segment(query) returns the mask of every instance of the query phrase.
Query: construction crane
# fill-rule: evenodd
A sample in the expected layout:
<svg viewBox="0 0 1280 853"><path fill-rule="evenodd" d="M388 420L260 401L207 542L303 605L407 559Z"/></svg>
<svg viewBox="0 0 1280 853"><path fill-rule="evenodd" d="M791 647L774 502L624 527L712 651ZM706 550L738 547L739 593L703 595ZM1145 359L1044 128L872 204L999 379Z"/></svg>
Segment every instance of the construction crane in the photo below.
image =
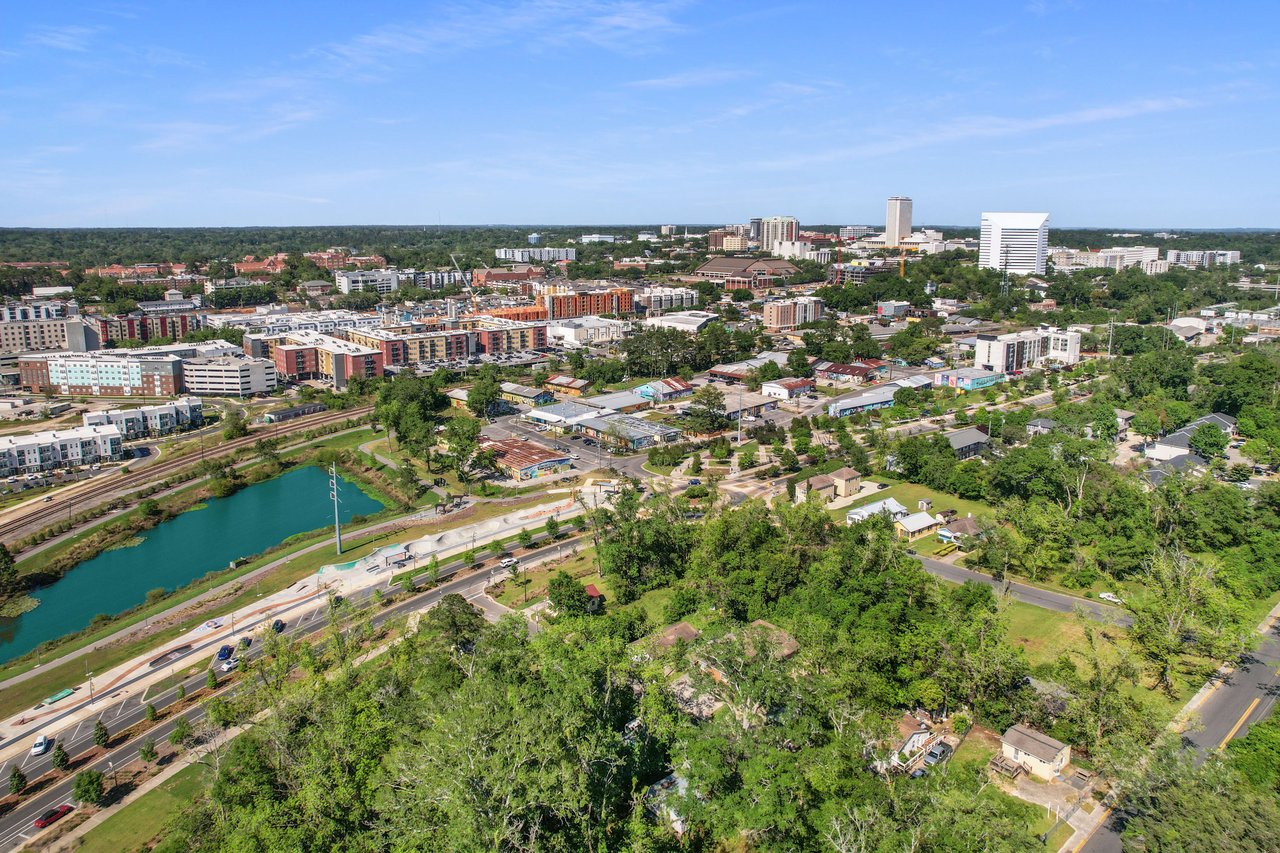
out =
<svg viewBox="0 0 1280 853"><path fill-rule="evenodd" d="M478 299L472 287L472 281L470 271L463 271L455 254L450 253L450 258L462 281L463 286L467 292L473 311L478 307Z"/></svg>

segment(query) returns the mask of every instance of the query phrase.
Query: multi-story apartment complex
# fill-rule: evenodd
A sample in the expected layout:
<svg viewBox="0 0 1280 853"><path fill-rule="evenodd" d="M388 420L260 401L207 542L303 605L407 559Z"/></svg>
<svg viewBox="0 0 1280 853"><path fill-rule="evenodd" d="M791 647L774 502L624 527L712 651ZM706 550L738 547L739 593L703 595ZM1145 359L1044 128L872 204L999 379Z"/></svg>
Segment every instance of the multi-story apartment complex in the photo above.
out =
<svg viewBox="0 0 1280 853"><path fill-rule="evenodd" d="M108 461L120 461L123 453L123 440L120 430L113 424L34 433L29 435L0 436L0 475L9 476L22 473L35 473L61 468Z"/></svg>
<svg viewBox="0 0 1280 853"><path fill-rule="evenodd" d="M876 233L876 229L869 226L844 226L839 229L838 234L843 241L849 239L856 240Z"/></svg>
<svg viewBox="0 0 1280 853"><path fill-rule="evenodd" d="M999 335L979 334L976 340L974 366L980 369L1008 374L1018 372L1047 363L1070 365L1080 362L1081 333L1041 325L1041 328Z"/></svg>
<svg viewBox="0 0 1280 853"><path fill-rule="evenodd" d="M495 257L500 260L522 263L541 262L575 261L577 256L577 248L559 248L543 247L541 248L501 248L495 250Z"/></svg>
<svg viewBox="0 0 1280 853"><path fill-rule="evenodd" d="M1196 251L1180 251L1171 249L1166 252L1166 257L1170 264L1188 267L1203 267L1221 265L1239 264L1241 260L1241 253L1237 251L1216 250Z"/></svg>
<svg viewBox="0 0 1280 853"><path fill-rule="evenodd" d="M750 243L748 238L740 235L728 235L722 240L721 247L724 251L730 252L745 251L749 249Z"/></svg>
<svg viewBox="0 0 1280 853"><path fill-rule="evenodd" d="M0 352L15 353L42 351L83 351L96 348L99 344L96 324L79 316L35 317L0 321ZM19 312L7 312L15 315Z"/></svg>
<svg viewBox="0 0 1280 853"><path fill-rule="evenodd" d="M888 198L886 208L886 228L884 234L884 244L888 247L896 247L901 245L904 239L911 236L913 202L909 197L894 197Z"/></svg>
<svg viewBox="0 0 1280 853"><path fill-rule="evenodd" d="M486 310L485 314L492 317L527 322L532 322L607 314L623 316L632 314L636 311L635 293L626 287L570 292L546 292L536 297L533 305L501 307Z"/></svg>
<svg viewBox="0 0 1280 853"><path fill-rule="evenodd" d="M185 359L182 364L183 390L189 393L199 395L237 397L248 397L270 393L278 387L278 378L274 363L266 359L246 357L242 355L223 355Z"/></svg>
<svg viewBox="0 0 1280 853"><path fill-rule="evenodd" d="M370 313L359 313L348 309L289 313L221 314L208 317L208 325L215 328L236 327L271 334L276 334L289 331L313 331L329 333L344 329L379 327L383 323L381 315Z"/></svg>
<svg viewBox="0 0 1280 853"><path fill-rule="evenodd" d="M87 427L114 425L126 440L166 435L182 430L198 427L203 424L202 401L195 397L184 397L172 402L129 409L115 409L107 411L86 413L83 417L83 425Z"/></svg>
<svg viewBox="0 0 1280 853"><path fill-rule="evenodd" d="M381 376L383 371L384 357L380 349L349 340L313 331L292 331L271 335L249 333L245 335L244 344L245 350L250 356L272 360L278 378L294 381L319 380L330 382L338 389L346 388L352 378Z"/></svg>
<svg viewBox="0 0 1280 853"><path fill-rule="evenodd" d="M398 270L382 269L381 270L343 271L335 274L335 283L338 291L344 294L359 292L375 292L381 295L393 292L399 289L401 282L401 278Z"/></svg>
<svg viewBox="0 0 1280 853"><path fill-rule="evenodd" d="M182 359L175 355L157 355L117 354L111 351L94 351L82 353L30 353L18 358L20 385L35 393L93 396L172 396L182 389Z"/></svg>
<svg viewBox="0 0 1280 853"><path fill-rule="evenodd" d="M688 308L698 305L699 293L691 288L655 286L646 288L635 295L634 303L651 311L661 311Z"/></svg>
<svg viewBox="0 0 1280 853"><path fill-rule="evenodd" d="M791 330L806 323L814 322L822 318L824 304L821 298L810 296L804 296L766 303L763 309L763 323L766 329L781 331Z"/></svg>
<svg viewBox="0 0 1280 853"><path fill-rule="evenodd" d="M333 270L351 266L362 267L382 267L386 265L386 258L378 255L362 256L354 255L351 249L340 247L331 247L325 251L305 253L304 257L322 268Z"/></svg>
<svg viewBox="0 0 1280 853"><path fill-rule="evenodd" d="M800 229L798 219L790 216L775 216L760 219L760 245L763 250L773 252L775 243L782 241L794 241L799 239L799 233Z"/></svg>
<svg viewBox="0 0 1280 853"><path fill-rule="evenodd" d="M983 212L981 222L979 257L979 266L1019 275L1044 275L1048 254L1048 213L1002 212Z"/></svg>
<svg viewBox="0 0 1280 853"><path fill-rule="evenodd" d="M528 351L545 349L548 341L546 324L522 322L485 315L476 315L454 319L444 318L395 324L380 329L347 331L344 335L352 343L379 351L384 365L400 365L429 361L452 360L479 354Z"/></svg>
<svg viewBox="0 0 1280 853"><path fill-rule="evenodd" d="M116 342L124 340L139 340L144 341L160 338L178 339L189 332L203 328L203 320L200 314L189 313L150 315L139 312L133 314L90 318L96 326L97 337L101 343Z"/></svg>

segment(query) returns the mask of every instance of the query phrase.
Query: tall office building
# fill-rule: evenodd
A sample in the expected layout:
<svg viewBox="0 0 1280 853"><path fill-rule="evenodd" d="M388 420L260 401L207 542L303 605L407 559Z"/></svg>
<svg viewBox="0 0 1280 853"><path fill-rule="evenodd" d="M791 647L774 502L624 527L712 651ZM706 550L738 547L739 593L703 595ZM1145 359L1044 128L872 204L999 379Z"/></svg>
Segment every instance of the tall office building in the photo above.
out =
<svg viewBox="0 0 1280 853"><path fill-rule="evenodd" d="M887 199L886 216L886 227L884 237L885 247L895 247L901 245L903 240L911 235L912 223L912 200L907 197L895 197Z"/></svg>
<svg viewBox="0 0 1280 853"><path fill-rule="evenodd" d="M762 219L760 229L760 245L763 250L772 252L776 241L794 241L799 239L799 227L798 218L787 216L775 216Z"/></svg>
<svg viewBox="0 0 1280 853"><path fill-rule="evenodd" d="M1048 250L1048 213L1004 212L983 212L981 220L979 266L1021 275L1041 275L1045 273Z"/></svg>
<svg viewBox="0 0 1280 853"><path fill-rule="evenodd" d="M749 222L749 230L748 237L751 242L759 243L761 238L762 218L752 218Z"/></svg>

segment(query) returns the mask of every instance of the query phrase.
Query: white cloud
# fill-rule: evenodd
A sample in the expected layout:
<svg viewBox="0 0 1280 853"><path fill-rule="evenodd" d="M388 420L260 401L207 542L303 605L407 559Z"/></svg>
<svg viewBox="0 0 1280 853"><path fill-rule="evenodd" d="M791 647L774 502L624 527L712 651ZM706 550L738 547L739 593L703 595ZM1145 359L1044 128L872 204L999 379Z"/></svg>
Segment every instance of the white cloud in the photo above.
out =
<svg viewBox="0 0 1280 853"><path fill-rule="evenodd" d="M669 76L634 81L626 84L631 87L646 89L677 89L716 85L722 83L736 81L748 76L748 71L741 69L702 69L677 73Z"/></svg>
<svg viewBox="0 0 1280 853"><path fill-rule="evenodd" d="M61 27L41 26L33 29L26 35L26 42L35 46L74 52L87 52L93 37L99 32L101 28L76 25L70 25Z"/></svg>

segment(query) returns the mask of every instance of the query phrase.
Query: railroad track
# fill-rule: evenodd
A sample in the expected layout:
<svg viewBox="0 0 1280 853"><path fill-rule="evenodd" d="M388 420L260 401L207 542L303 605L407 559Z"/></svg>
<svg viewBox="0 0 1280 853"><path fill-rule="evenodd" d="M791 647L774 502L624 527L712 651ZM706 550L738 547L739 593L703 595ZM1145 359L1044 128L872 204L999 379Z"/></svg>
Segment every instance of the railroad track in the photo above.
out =
<svg viewBox="0 0 1280 853"><path fill-rule="evenodd" d="M197 458L187 455L167 460L163 459L139 471L118 477L107 478L66 496L55 496L56 504L36 504L19 516L0 522L0 541L11 539L87 509L91 509L106 500L126 494L206 460L227 456L249 447L272 432L272 425L259 425L251 429L251 435L227 441L220 441ZM370 414L373 406L365 406L350 410L326 412L289 421L291 428L307 429L325 426Z"/></svg>

